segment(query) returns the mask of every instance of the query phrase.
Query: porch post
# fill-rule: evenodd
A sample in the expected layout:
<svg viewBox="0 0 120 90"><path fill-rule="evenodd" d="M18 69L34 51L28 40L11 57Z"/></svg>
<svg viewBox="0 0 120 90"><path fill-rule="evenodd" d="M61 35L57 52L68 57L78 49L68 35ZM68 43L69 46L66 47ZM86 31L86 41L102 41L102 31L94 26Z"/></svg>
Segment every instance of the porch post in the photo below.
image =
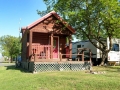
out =
<svg viewBox="0 0 120 90"><path fill-rule="evenodd" d="M51 33L51 59L53 59L53 33Z"/></svg>
<svg viewBox="0 0 120 90"><path fill-rule="evenodd" d="M84 51L82 51L82 61L84 61Z"/></svg>
<svg viewBox="0 0 120 90"><path fill-rule="evenodd" d="M72 35L70 33L69 40L69 46L70 54L70 58L72 58L72 44L71 39L72 41Z"/></svg>
<svg viewBox="0 0 120 90"><path fill-rule="evenodd" d="M32 31L29 31L29 56L31 58L29 58L31 62L32 49Z"/></svg>
<svg viewBox="0 0 120 90"><path fill-rule="evenodd" d="M90 59L90 63L91 61L91 49L89 49Z"/></svg>

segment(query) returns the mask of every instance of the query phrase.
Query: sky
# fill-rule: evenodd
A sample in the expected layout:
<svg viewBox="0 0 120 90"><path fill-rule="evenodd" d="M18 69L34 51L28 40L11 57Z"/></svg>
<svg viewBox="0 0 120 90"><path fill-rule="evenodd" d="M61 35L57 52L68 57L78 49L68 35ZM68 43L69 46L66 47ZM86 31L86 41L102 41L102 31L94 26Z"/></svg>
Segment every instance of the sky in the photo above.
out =
<svg viewBox="0 0 120 90"><path fill-rule="evenodd" d="M44 0L0 0L0 37L4 35L9 35L18 37L19 35L19 28L26 26L30 24L40 18L40 15L37 14L37 10L44 11L42 10L46 10L46 6L43 1Z"/></svg>
<svg viewBox="0 0 120 90"><path fill-rule="evenodd" d="M20 32L19 31L20 29L19 28L26 26L32 23L41 17L40 16L40 15L37 14L37 10L44 11L42 10L46 10L46 6L43 1L44 0L0 0L0 37L5 35L9 35L13 36L18 37ZM0 56L1 58L1 53Z"/></svg>

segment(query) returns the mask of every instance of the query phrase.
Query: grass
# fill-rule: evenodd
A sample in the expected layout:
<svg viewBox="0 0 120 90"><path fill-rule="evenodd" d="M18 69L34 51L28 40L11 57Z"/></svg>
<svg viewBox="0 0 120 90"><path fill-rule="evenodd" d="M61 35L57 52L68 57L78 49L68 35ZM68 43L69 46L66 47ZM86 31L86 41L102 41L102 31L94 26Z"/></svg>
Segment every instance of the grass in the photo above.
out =
<svg viewBox="0 0 120 90"><path fill-rule="evenodd" d="M93 70L102 72L103 71L107 72L104 74L95 74L85 73L85 71L73 71L49 72L42 72L35 74L33 74L24 70L19 68L15 68L15 66L9 66L5 67L0 67L0 90L119 90L120 88L120 66L108 67L93 67Z"/></svg>

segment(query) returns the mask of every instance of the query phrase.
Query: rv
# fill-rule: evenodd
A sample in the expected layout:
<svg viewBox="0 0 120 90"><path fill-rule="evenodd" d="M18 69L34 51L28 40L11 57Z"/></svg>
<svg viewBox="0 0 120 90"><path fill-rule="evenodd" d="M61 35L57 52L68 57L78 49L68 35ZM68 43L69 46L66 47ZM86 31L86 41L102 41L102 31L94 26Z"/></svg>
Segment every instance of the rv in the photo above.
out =
<svg viewBox="0 0 120 90"><path fill-rule="evenodd" d="M86 41L82 41L72 42L72 54L77 54L77 50L77 48L87 48L91 49L92 55L92 61L94 65L96 65L100 64L102 55L102 52L92 44L89 40L84 40ZM117 38L113 39L112 40L112 48L110 52L108 54L106 60L110 62L114 61L115 62L120 62L120 39L115 39ZM109 39L108 38L106 39L100 39L106 44L107 44L108 49L109 47ZM75 59L77 58L77 55L75 56L76 55L72 55L72 58ZM98 42L94 40L94 42L98 44L99 46L99 43ZM85 56L84 58L90 57L86 55Z"/></svg>

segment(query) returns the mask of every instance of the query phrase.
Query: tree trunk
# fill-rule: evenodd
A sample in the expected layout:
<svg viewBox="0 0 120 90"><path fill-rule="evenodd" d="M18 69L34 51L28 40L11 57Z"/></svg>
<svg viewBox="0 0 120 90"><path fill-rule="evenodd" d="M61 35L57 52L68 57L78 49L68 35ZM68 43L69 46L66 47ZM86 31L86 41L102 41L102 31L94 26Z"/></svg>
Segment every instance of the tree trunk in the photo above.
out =
<svg viewBox="0 0 120 90"><path fill-rule="evenodd" d="M104 51L103 53L102 51L102 59L100 65L102 65L102 67L105 63L105 61L107 58L108 53Z"/></svg>
<svg viewBox="0 0 120 90"><path fill-rule="evenodd" d="M10 62L12 63L13 61L13 57L11 56Z"/></svg>

